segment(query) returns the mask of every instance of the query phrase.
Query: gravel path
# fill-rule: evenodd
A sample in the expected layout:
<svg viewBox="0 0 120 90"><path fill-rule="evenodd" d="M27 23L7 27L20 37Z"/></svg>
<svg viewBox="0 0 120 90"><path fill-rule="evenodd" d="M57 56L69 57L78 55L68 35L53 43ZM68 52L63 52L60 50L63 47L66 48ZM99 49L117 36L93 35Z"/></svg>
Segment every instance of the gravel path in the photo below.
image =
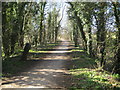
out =
<svg viewBox="0 0 120 90"><path fill-rule="evenodd" d="M68 49L71 47L69 47L70 43L66 41L67 42L63 41L59 46L57 46L55 51L50 51L48 52L52 54L46 55L46 57L42 58L43 59L39 61L39 58L37 58L38 64L30 70L26 72L23 72L20 76L16 76L12 77L7 80L8 83L3 85L2 84L2 88L57 88L55 89L60 88L63 90L70 87L74 84L72 78L72 77L69 73L68 69L71 67L71 62L70 64L71 59L70 52ZM62 48L63 50L63 51L61 50Z"/></svg>

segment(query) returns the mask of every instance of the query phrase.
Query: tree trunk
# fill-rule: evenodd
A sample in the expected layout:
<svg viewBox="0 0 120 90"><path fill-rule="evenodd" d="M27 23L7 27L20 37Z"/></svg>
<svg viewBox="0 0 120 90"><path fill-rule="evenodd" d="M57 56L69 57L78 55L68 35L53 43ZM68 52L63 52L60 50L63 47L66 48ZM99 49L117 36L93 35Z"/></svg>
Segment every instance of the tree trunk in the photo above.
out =
<svg viewBox="0 0 120 90"><path fill-rule="evenodd" d="M119 15L120 10L118 9L117 8L117 4L119 6L120 3L118 2L114 3L113 1L112 5L113 3L114 10L114 14L116 22L117 28L118 28L118 32L116 36L117 38L116 52L115 57L115 61L114 65L115 67L115 71L113 72L120 74L120 21L119 17L120 13ZM118 6L118 8L119 8L119 7Z"/></svg>
<svg viewBox="0 0 120 90"><path fill-rule="evenodd" d="M28 43L27 42L24 48L23 54L22 55L21 60L27 60L27 58L29 51L31 47L32 46Z"/></svg>
<svg viewBox="0 0 120 90"><path fill-rule="evenodd" d="M82 38L84 42L84 46L85 44L84 48L87 52L87 40L85 34L85 32L83 30L82 20L78 17L80 16L77 16L77 12L74 7L74 6L71 2L67 2L71 5L72 10L74 13L75 20L79 28Z"/></svg>
<svg viewBox="0 0 120 90"><path fill-rule="evenodd" d="M104 15L105 9L104 11L106 3L104 2L103 2L98 5L100 5L99 10L100 14L99 12L97 19L96 17L97 31L98 29L97 34L97 51L99 55L100 53L100 56L99 56L101 60L100 63L100 65L101 67L105 65L105 59L104 58L105 54L104 50L105 52L105 42L106 36L105 23L106 22L105 19Z"/></svg>
<svg viewBox="0 0 120 90"><path fill-rule="evenodd" d="M46 44L46 34L45 23L44 25L43 36L43 43Z"/></svg>
<svg viewBox="0 0 120 90"><path fill-rule="evenodd" d="M19 44L22 49L24 45L24 24L25 20L26 16L25 18L24 8L26 4L27 3L22 2L18 4L18 21L19 27L18 25L20 33L19 36Z"/></svg>
<svg viewBox="0 0 120 90"><path fill-rule="evenodd" d="M41 16L40 21L40 30L39 31L40 35L39 39L39 43L42 44L43 40L43 25L44 15L44 11L46 3L47 2L41 2L41 8L40 6L41 11L41 15L40 18Z"/></svg>
<svg viewBox="0 0 120 90"><path fill-rule="evenodd" d="M48 20L48 29L47 38L47 42L51 42L51 13L49 13Z"/></svg>
<svg viewBox="0 0 120 90"><path fill-rule="evenodd" d="M11 54L13 54L15 49L15 45L17 40L17 34L13 33L12 32L11 39Z"/></svg>
<svg viewBox="0 0 120 90"><path fill-rule="evenodd" d="M0 60L2 60L2 27L0 27ZM1 16L2 16L0 12L0 24L1 26L2 22L2 17ZM0 2L0 11L1 13L2 11L2 2ZM1 69L0 72L2 72ZM0 61L0 63L1 63L1 62ZM1 66L1 65L0 64L0 66Z"/></svg>
<svg viewBox="0 0 120 90"><path fill-rule="evenodd" d="M91 30L91 25L88 25L88 43L87 47L88 45L87 49L88 53L90 56L91 58L93 56L92 45L92 38L91 33L92 35Z"/></svg>
<svg viewBox="0 0 120 90"><path fill-rule="evenodd" d="M75 45L75 47L78 47L78 29L77 25L73 25L74 29L73 27L73 38Z"/></svg>
<svg viewBox="0 0 120 90"><path fill-rule="evenodd" d="M2 35L3 33L2 38L3 42L2 40L3 46L3 50L5 54L5 57L9 57L10 53L10 48L9 43L10 45L9 34L9 30L7 30L7 24L6 26L7 20L6 16L7 18L6 11L8 6L6 2L3 2L2 5Z"/></svg>
<svg viewBox="0 0 120 90"><path fill-rule="evenodd" d="M57 42L58 32L59 28L57 24L57 13L55 16L55 23L54 21L55 27L55 44ZM58 24L59 24L59 23L58 22Z"/></svg>
<svg viewBox="0 0 120 90"><path fill-rule="evenodd" d="M77 16L77 12L75 11L74 12L75 17L76 21L76 22L80 30L83 41L84 41L85 47L84 49L87 51L87 40L85 34L85 32L83 30L82 22L80 18Z"/></svg>
<svg viewBox="0 0 120 90"><path fill-rule="evenodd" d="M58 28L60 27L56 27L55 30L55 44L57 42L58 32Z"/></svg>

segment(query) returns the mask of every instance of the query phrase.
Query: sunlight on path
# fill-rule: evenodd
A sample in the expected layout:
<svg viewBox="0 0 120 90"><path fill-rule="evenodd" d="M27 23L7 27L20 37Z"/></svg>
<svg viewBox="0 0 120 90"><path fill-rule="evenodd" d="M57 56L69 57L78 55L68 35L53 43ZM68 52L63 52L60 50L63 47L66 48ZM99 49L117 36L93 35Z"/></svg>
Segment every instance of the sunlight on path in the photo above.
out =
<svg viewBox="0 0 120 90"><path fill-rule="evenodd" d="M48 55L44 58L42 58L42 62L38 62L38 63L35 68L34 66L33 69L27 72L22 73L20 76L16 76L6 79L7 80L2 83L5 83L6 81L9 83L7 83L3 85L2 84L2 88L69 88L72 84L71 80L72 80L71 76L68 71L67 69L66 71L66 66L67 62L65 62L71 59L71 57L70 56L66 54L66 53L70 52L66 49L68 49L68 45L71 43L63 41L57 48L56 46L56 51L50 51L49 50L50 55ZM63 49L65 51L57 51L59 49ZM39 58L35 58L39 61L41 59ZM63 55L61 56L60 54L62 53ZM55 54L58 53L57 55Z"/></svg>

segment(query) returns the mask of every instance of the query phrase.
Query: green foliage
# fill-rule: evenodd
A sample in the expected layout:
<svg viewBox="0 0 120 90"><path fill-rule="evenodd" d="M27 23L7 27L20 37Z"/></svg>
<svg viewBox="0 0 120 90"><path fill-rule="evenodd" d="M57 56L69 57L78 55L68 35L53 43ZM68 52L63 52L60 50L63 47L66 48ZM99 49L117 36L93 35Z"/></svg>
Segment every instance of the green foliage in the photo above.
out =
<svg viewBox="0 0 120 90"><path fill-rule="evenodd" d="M3 23L2 23L4 27L3 28L3 51L5 55L3 56L8 57L15 53L18 48L19 51L19 47L21 49L23 49L25 43L30 43L37 46L39 44L43 45L47 45L48 42L55 42L57 39L58 35L58 31L59 27L57 27L60 22L58 22L59 10L56 9L56 3L53 4L53 6L47 5L49 6L46 6L47 2L42 2L38 3L34 2L31 3L27 2L18 2L20 3L14 2L3 2L2 7L3 7L2 14ZM49 8L49 7L53 8L51 11ZM47 20L48 18L48 24L46 24ZM49 28L46 28L47 27Z"/></svg>
<svg viewBox="0 0 120 90"><path fill-rule="evenodd" d="M98 68L95 68L96 64L95 66L95 60L93 58L89 58L87 55L83 54L81 55L83 56L79 56L80 58L76 61L74 63L73 69L70 70L71 73L74 77L77 83L78 84L74 87L71 87L70 90L89 89L87 88L95 90L99 89L102 90L108 89L111 90L118 88L116 89L120 88L120 83L114 79L116 78L114 77L119 78L119 75L117 74L114 75L110 74L111 73Z"/></svg>
<svg viewBox="0 0 120 90"><path fill-rule="evenodd" d="M41 51L29 50L30 53L45 53L49 51Z"/></svg>
<svg viewBox="0 0 120 90"><path fill-rule="evenodd" d="M119 16L118 12L119 12L118 6L119 2L113 3L115 2L90 2L79 2L75 1L77 2L68 2L68 3L70 6L68 12L69 18L71 23L73 23L73 25L73 28L76 24L75 24L77 21L77 26L81 26L78 28L83 29L83 32L86 32L80 34L78 37L78 39L80 39L80 41L77 42L80 44L82 44L82 46L86 51L86 53L88 53L90 57L96 57L99 59L96 59L96 63L100 66L110 71L112 71L112 68L116 65L117 71L119 74L119 64L115 64L116 63L120 63L119 60L120 58L118 54L120 49L118 49L119 47L118 42L120 41L119 34L120 29L118 24L120 20L119 21ZM77 36L73 33L73 38ZM75 28L74 27L73 32L76 30L76 28ZM79 19L80 19L78 23L77 20ZM84 27L83 28L80 28L80 27ZM81 25L79 24L80 22L81 24ZM81 38L83 39L81 40L80 37ZM77 19L75 18L78 17ZM74 38L73 40L75 41ZM84 39L83 37L84 35ZM86 46L86 50L85 48ZM86 40L85 39L86 37ZM86 45L85 43L86 42ZM115 60L116 59L118 60Z"/></svg>
<svg viewBox="0 0 120 90"><path fill-rule="evenodd" d="M120 80L120 75L118 74L113 74L113 76L116 80Z"/></svg>

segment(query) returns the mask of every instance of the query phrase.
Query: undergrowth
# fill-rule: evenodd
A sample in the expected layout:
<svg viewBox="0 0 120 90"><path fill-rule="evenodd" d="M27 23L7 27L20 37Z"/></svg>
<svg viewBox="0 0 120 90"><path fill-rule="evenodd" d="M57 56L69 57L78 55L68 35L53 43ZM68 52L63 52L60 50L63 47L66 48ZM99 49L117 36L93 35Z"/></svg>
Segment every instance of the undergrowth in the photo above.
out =
<svg viewBox="0 0 120 90"><path fill-rule="evenodd" d="M78 50L77 48L77 52L75 52L73 56L73 60L75 60L75 62L73 64L73 69L70 70L70 72L74 77L74 79L76 83L73 87L70 88L70 90L120 90L120 82L118 81L117 81L120 77L120 75L116 74L113 75L109 72L102 69L98 67L97 68L97 64L96 59L92 58L91 58L81 50ZM73 51L75 51L74 49Z"/></svg>

